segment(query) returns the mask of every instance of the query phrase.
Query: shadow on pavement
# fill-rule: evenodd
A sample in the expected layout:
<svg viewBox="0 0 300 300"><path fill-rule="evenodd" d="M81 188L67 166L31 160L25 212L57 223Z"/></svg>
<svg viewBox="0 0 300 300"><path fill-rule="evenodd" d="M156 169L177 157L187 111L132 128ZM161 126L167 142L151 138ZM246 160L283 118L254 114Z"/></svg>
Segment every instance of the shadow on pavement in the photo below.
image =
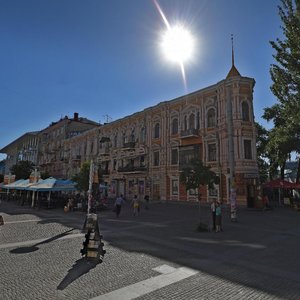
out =
<svg viewBox="0 0 300 300"><path fill-rule="evenodd" d="M49 243L67 235L75 229L71 229L48 239L33 245L28 247L20 247L10 250L10 253L17 254L23 254L33 252L38 250L40 248L36 247L43 244Z"/></svg>
<svg viewBox="0 0 300 300"><path fill-rule="evenodd" d="M80 277L81 276L87 273L92 269L96 267L100 262L97 260L89 260L84 257L75 262L71 269L69 270L67 275L65 277L57 287L58 290L63 290L74 281Z"/></svg>

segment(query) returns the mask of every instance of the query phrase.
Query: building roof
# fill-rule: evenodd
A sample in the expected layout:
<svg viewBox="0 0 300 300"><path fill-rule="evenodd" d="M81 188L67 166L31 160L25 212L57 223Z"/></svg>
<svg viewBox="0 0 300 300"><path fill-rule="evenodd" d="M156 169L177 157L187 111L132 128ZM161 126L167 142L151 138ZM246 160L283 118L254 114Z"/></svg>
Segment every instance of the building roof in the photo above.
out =
<svg viewBox="0 0 300 300"><path fill-rule="evenodd" d="M15 147L28 137L31 136L35 136L40 132L38 131L31 131L33 132L28 132L24 134L1 149L0 148L0 153L5 153L5 154L11 149Z"/></svg>

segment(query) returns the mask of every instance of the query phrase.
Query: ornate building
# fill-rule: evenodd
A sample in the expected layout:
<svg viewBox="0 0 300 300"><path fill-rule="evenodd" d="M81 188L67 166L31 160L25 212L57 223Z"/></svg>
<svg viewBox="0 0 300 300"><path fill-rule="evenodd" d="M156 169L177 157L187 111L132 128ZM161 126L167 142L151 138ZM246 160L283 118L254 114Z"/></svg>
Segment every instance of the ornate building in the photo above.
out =
<svg viewBox="0 0 300 300"><path fill-rule="evenodd" d="M231 69L225 79L211 86L169 101L165 101L119 120L106 124L65 141L64 146L68 169L67 175L75 174L83 161L92 159L97 164L103 183L108 186L109 195L113 197L122 193L129 199L135 194L142 198L145 194L149 194L151 199L168 200L198 200L194 190L186 191L184 187L179 181L180 170L194 157L200 158L206 165L210 165L213 171L219 175L220 183L213 189L201 188L201 200L208 201L214 198L227 202L230 196L230 188L234 185L236 190L237 202L243 204L253 205L258 177L258 170L256 158L256 133L253 109L253 90L255 83L254 79L241 76L233 64Z"/></svg>

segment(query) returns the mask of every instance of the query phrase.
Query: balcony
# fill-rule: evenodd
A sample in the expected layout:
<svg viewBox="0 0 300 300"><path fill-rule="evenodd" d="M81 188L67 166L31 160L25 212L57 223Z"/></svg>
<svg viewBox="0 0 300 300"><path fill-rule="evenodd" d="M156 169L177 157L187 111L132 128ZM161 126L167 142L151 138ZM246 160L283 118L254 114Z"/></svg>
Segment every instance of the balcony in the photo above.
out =
<svg viewBox="0 0 300 300"><path fill-rule="evenodd" d="M126 167L122 167L118 168L118 172L127 173L136 173L145 172L147 171L147 167L137 166L124 166Z"/></svg>
<svg viewBox="0 0 300 300"><path fill-rule="evenodd" d="M127 142L123 144L123 148L125 148L130 149L135 148L135 142L131 141L133 142Z"/></svg>
<svg viewBox="0 0 300 300"><path fill-rule="evenodd" d="M98 173L101 175L109 175L110 173L108 169L102 169L102 168L98 170Z"/></svg>
<svg viewBox="0 0 300 300"><path fill-rule="evenodd" d="M99 149L99 155L105 155L103 156L110 155L110 151L111 152L109 147L106 147Z"/></svg>
<svg viewBox="0 0 300 300"><path fill-rule="evenodd" d="M77 155L71 158L73 159L71 160L76 161L80 161L81 159L81 155Z"/></svg>
<svg viewBox="0 0 300 300"><path fill-rule="evenodd" d="M189 128L191 129L183 130L180 132L180 137L182 138L197 137L199 136L199 130L194 128Z"/></svg>

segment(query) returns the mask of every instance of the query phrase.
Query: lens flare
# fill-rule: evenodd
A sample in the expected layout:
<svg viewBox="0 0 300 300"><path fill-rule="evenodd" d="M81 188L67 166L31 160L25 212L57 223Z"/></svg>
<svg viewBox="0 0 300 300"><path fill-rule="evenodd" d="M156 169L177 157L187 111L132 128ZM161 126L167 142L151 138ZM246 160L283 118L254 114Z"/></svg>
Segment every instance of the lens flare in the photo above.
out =
<svg viewBox="0 0 300 300"><path fill-rule="evenodd" d="M188 60L193 56L194 46L194 40L190 32L181 25L177 25L166 30L166 31L163 35L161 44L164 55L165 54L166 58L172 61L177 63L182 64Z"/></svg>

